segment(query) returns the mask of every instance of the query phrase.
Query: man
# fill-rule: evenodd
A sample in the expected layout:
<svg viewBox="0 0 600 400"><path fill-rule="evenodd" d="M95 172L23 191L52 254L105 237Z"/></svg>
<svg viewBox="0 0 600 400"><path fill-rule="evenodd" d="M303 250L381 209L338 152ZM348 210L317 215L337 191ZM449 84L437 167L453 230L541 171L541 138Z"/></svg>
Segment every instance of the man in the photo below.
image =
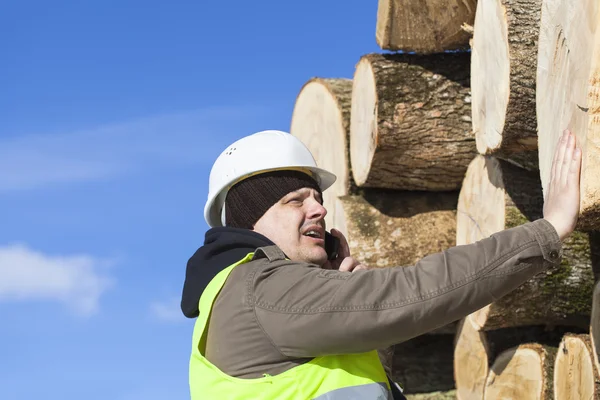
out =
<svg viewBox="0 0 600 400"><path fill-rule="evenodd" d="M579 174L582 152L575 147L575 137L566 131L557 147L543 219L501 232L474 244L456 247L424 258L414 266L371 270L351 257L347 241L340 231L331 230L341 243L338 257L329 261L325 247L325 209L322 205L323 193L336 179L332 174L317 167L311 154L298 139L284 132L263 131L236 141L218 157L211 171L205 219L212 228L206 234L205 243L188 261L181 306L186 317L198 317L194 331L189 380L192 399L390 399L392 389L375 350L405 341L464 317L516 288L534 275L561 261L561 241L574 230L579 210Z"/></svg>

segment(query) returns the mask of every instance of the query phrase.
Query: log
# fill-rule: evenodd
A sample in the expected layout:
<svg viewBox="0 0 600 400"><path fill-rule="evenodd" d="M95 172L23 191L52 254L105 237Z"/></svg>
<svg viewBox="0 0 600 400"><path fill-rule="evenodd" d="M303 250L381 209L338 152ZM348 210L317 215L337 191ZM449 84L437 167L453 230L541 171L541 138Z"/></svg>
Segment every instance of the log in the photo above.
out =
<svg viewBox="0 0 600 400"><path fill-rule="evenodd" d="M596 369L600 374L600 282L596 282L593 298L592 311L590 329L590 338L593 352L592 353ZM600 375L598 375L598 379L600 379Z"/></svg>
<svg viewBox="0 0 600 400"><path fill-rule="evenodd" d="M362 57L357 65L353 81L350 136L350 158L354 180L359 187L383 188L405 190L421 190L444 191L458 190L467 167L476 152L471 126L469 75L469 53L428 55L400 54L390 55L370 54Z"/></svg>
<svg viewBox="0 0 600 400"><path fill-rule="evenodd" d="M401 50L405 52L430 53L438 53L448 50L468 49L471 34L463 28L464 24L472 26L475 18L477 0L452 0L448 1L430 0L416 2L408 0L379 0L377 13L376 32L376 42L383 50Z"/></svg>
<svg viewBox="0 0 600 400"><path fill-rule="evenodd" d="M554 366L554 392L557 399L564 400L575 400L586 399L595 400L600 399L600 380L592 355L593 351L589 335L579 335L567 334L563 339L558 349Z"/></svg>
<svg viewBox="0 0 600 400"><path fill-rule="evenodd" d="M456 390L450 390L448 391L439 391L427 393L412 394L408 394L405 396L407 400L456 400Z"/></svg>
<svg viewBox="0 0 600 400"><path fill-rule="evenodd" d="M487 377L484 395L485 400L509 399L514 400L548 400L553 399L553 366L556 353L556 348L533 343L534 344L523 344L515 348L507 350L501 353L494 362Z"/></svg>
<svg viewBox="0 0 600 400"><path fill-rule="evenodd" d="M401 192L378 190L371 190L361 195L342 196L338 200L338 219L334 223L339 230L345 233L353 257L367 265L375 267L385 267L413 265L426 255L442 251L455 245L456 213L457 192L440 192L436 193L420 192Z"/></svg>
<svg viewBox="0 0 600 400"><path fill-rule="evenodd" d="M509 327L531 325L544 325L550 327L561 325L573 326L588 329L590 319L594 277L590 251L590 237L587 233L576 231L563 242L563 255L560 265L551 267L544 273L536 275L518 288L489 305L474 313L474 321L480 329L487 330ZM541 186L538 173L519 168L508 162L489 157L478 155L470 165L459 196L457 215L457 245L473 243L500 231L542 218L543 203Z"/></svg>
<svg viewBox="0 0 600 400"><path fill-rule="evenodd" d="M472 314L462 320L456 338L454 353L454 374L458 400L477 399L483 399L486 379L489 373L490 363L502 352L526 343L534 343L557 348L565 333L574 331L569 327L559 327L549 330L542 326L528 326L505 328L482 332L474 322Z"/></svg>
<svg viewBox="0 0 600 400"><path fill-rule="evenodd" d="M563 130L568 128L575 134L583 152L582 157L580 214L578 229L585 230L600 229L600 147L600 39L598 27L600 20L600 5L597 0L568 1L564 0L544 0L541 19L537 65L537 115L539 135L539 165L543 189L546 194L556 144Z"/></svg>
<svg viewBox="0 0 600 400"><path fill-rule="evenodd" d="M300 139L312 153L318 166L335 174L337 179L324 196L324 205L328 212L325 218L326 226L332 227L337 211L335 207L337 197L349 194L355 186L351 177L349 165L349 139L352 81L348 79L332 79L312 78L301 89L296 99L291 122L290 133Z"/></svg>
<svg viewBox="0 0 600 400"><path fill-rule="evenodd" d="M435 392L446 392L454 390L454 384L452 376L453 341L455 335L422 335L402 343L395 345L393 368L394 372L392 376L393 380L402 385L405 394L425 394Z"/></svg>
<svg viewBox="0 0 600 400"><path fill-rule="evenodd" d="M523 168L538 170L535 95L537 45L541 5L542 0L489 0L478 2L474 28L471 70L473 128L475 132L477 148L480 154L489 155L513 161Z"/></svg>
<svg viewBox="0 0 600 400"><path fill-rule="evenodd" d="M469 315L461 321L458 329L454 349L454 357L453 361L454 373L454 377L458 400L482 400L487 376L489 371L490 352L485 333L479 330Z"/></svg>

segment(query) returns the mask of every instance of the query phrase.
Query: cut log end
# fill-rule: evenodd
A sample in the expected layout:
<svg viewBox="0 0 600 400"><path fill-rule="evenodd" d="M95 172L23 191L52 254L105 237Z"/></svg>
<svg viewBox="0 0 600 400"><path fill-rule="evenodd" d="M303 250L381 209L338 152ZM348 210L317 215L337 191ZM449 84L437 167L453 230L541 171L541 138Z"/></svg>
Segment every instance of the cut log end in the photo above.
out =
<svg viewBox="0 0 600 400"><path fill-rule="evenodd" d="M527 344L501 353L494 362L487 377L484 400L508 399L535 400L549 400L553 398L551 385L552 379L552 365L556 351L537 344Z"/></svg>
<svg viewBox="0 0 600 400"><path fill-rule="evenodd" d="M300 139L309 149L313 155L318 166L335 174L337 178L336 182L328 189L324 196L324 206L328 211L325 221L328 227L333 226L337 212L335 208L337 196L347 195L351 185L348 151L348 139L350 120L350 110L352 81L348 79L329 79L313 78L305 84L297 97L292 117L290 133Z"/></svg>
<svg viewBox="0 0 600 400"><path fill-rule="evenodd" d="M556 357L554 368L554 392L557 399L565 400L596 399L600 398L600 384L595 366L593 360L591 343L588 335L566 335L561 342Z"/></svg>
<svg viewBox="0 0 600 400"><path fill-rule="evenodd" d="M477 329L470 316L467 316L460 324L457 332L456 341L454 352L454 375L458 400L483 399L485 384L489 369L489 349L485 334Z"/></svg>
<svg viewBox="0 0 600 400"><path fill-rule="evenodd" d="M457 245L470 244L485 238L505 228L505 193L499 161L492 157L476 156L468 167L459 196L457 211L457 236L456 241Z"/></svg>
<svg viewBox="0 0 600 400"><path fill-rule="evenodd" d="M582 150L581 191L580 215L578 229L585 230L600 229L600 148L598 144L600 136L600 37L597 33L600 8L596 0L569 1L555 0L545 0L542 10L539 39L539 47L537 65L536 100L539 143L539 166L543 189L547 193L554 153L559 139L564 129L569 129L576 135L578 143Z"/></svg>
<svg viewBox="0 0 600 400"><path fill-rule="evenodd" d="M471 70L473 128L475 132L478 152L482 154L492 154L501 146L510 90L510 66L508 36L508 25L506 19L506 12L499 0L493 1L478 1L474 30Z"/></svg>
<svg viewBox="0 0 600 400"><path fill-rule="evenodd" d="M364 185L368 178L372 159L375 151L377 140L377 99L375 75L371 64L367 58L362 58L359 62L356 68L353 82L351 112L351 128L350 154L353 177L359 187Z"/></svg>

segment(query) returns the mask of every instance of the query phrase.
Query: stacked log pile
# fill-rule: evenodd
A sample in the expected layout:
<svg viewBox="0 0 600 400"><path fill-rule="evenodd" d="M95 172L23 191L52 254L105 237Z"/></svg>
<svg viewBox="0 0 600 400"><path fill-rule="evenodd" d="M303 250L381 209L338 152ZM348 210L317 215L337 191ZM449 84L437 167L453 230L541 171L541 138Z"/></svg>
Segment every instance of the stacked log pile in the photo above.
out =
<svg viewBox="0 0 600 400"><path fill-rule="evenodd" d="M382 361L395 380L401 382L409 399L600 399L600 182L600 29L600 4L594 0L447 0L378 0L376 39L381 48L399 53L366 54L358 58L353 78L312 78L299 90L291 122L291 133L299 137L313 153L319 165L337 174L339 180L325 195L328 228L335 227L346 234L353 256L369 266L383 268L413 265L424 256L457 245L473 243L500 231L542 218L552 159L560 133L568 127L576 136L583 153L580 214L576 231L563 243L562 263L540 274L507 295L447 327L381 351Z"/></svg>

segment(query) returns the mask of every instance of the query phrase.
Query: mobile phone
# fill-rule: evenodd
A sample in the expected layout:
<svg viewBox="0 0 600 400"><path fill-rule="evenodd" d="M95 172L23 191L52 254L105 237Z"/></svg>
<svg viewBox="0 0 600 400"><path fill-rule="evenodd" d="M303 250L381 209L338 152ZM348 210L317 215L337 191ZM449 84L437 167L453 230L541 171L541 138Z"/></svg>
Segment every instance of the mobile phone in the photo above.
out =
<svg viewBox="0 0 600 400"><path fill-rule="evenodd" d="M340 242L339 238L326 231L325 234L325 248L328 258L328 260L333 260L337 258L339 250Z"/></svg>

